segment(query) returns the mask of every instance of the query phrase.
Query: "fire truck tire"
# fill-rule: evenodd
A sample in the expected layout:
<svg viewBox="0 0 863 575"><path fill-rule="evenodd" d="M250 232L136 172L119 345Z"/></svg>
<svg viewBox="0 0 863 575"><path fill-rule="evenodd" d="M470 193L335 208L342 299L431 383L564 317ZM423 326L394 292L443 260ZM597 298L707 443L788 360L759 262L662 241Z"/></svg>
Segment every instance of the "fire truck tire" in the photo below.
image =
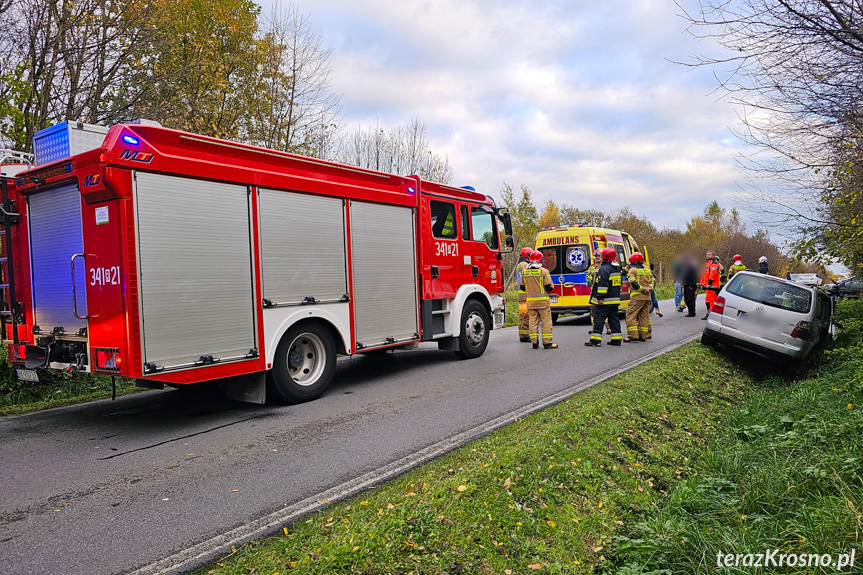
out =
<svg viewBox="0 0 863 575"><path fill-rule="evenodd" d="M480 356L484 353L489 341L491 324L489 314L485 307L479 302L475 300L468 300L463 307L461 325L461 332L459 336L459 350L456 354L463 359L472 359Z"/></svg>
<svg viewBox="0 0 863 575"><path fill-rule="evenodd" d="M337 354L335 341L331 330L323 324L316 322L306 322L291 327L282 338L276 350L272 369L268 372L267 381L268 393L288 403L299 403L312 400L321 396L333 379L335 374Z"/></svg>

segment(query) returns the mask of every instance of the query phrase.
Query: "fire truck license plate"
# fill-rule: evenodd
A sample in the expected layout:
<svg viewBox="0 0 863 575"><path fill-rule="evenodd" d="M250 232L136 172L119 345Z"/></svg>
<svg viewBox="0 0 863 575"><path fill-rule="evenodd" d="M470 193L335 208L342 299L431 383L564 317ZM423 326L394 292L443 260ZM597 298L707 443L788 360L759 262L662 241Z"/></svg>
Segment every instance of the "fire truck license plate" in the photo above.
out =
<svg viewBox="0 0 863 575"><path fill-rule="evenodd" d="M558 298L556 297L550 297L550 303L556 303L558 302Z"/></svg>
<svg viewBox="0 0 863 575"><path fill-rule="evenodd" d="M24 369L16 369L17 378L22 381L39 382L38 374L36 370Z"/></svg>

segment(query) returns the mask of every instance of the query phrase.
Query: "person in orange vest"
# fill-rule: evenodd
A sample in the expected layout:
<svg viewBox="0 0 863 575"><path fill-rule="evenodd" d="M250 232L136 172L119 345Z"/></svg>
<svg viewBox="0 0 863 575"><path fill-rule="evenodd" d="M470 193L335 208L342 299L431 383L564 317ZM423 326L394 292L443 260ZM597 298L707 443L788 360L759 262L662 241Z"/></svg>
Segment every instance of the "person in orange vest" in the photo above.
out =
<svg viewBox="0 0 863 575"><path fill-rule="evenodd" d="M701 279L700 284L706 291L706 297L707 313L701 320L707 320L709 316L712 302L715 301L721 288L721 266L717 260L716 255L714 251L708 251L706 254L706 264L705 271Z"/></svg>
<svg viewBox="0 0 863 575"><path fill-rule="evenodd" d="M526 292L526 300L529 316L529 324L530 338L534 349L539 348L539 332L541 323L543 348L548 349L555 349L559 346L552 342L552 322L549 293L553 290L553 283L548 269L542 267L543 254L538 251L533 251L530 256L530 265L523 271L520 285L520 289Z"/></svg>
<svg viewBox="0 0 863 575"><path fill-rule="evenodd" d="M519 287L518 296L518 333L520 342L530 342L529 329L529 318L526 293ZM516 268L516 285L521 287L522 281L522 275L524 271L528 266L530 262L529 258L532 252L534 251L532 247L524 247L521 252Z"/></svg>

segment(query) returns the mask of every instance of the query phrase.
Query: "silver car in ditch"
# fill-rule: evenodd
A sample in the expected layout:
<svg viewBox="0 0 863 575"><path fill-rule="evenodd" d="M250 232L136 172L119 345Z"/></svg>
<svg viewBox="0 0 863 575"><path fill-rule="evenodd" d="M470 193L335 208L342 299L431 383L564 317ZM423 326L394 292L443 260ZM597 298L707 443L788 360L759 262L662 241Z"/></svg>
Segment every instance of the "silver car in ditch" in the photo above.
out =
<svg viewBox="0 0 863 575"><path fill-rule="evenodd" d="M803 368L832 338L831 320L833 301L820 290L804 285L776 277L747 271L738 273L723 287L713 305L701 338L702 344L710 346L719 343L749 350L759 355L788 362L795 368Z"/></svg>

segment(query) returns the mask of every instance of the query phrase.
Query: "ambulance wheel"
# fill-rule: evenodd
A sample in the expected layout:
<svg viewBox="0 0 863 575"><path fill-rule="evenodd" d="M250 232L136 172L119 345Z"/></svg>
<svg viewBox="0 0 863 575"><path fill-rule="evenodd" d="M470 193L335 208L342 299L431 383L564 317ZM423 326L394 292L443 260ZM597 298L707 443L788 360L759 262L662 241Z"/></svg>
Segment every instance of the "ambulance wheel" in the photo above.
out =
<svg viewBox="0 0 863 575"><path fill-rule="evenodd" d="M277 348L272 369L268 373L267 382L268 392L287 403L299 403L319 398L334 378L337 355L335 341L331 331L321 323L309 322L292 326L282 338Z"/></svg>
<svg viewBox="0 0 863 575"><path fill-rule="evenodd" d="M558 323L559 313L551 313L552 323L554 325L556 325Z"/></svg>
<svg viewBox="0 0 863 575"><path fill-rule="evenodd" d="M488 311L481 303L475 300L468 300L463 307L461 326L461 332L459 336L459 350L456 354L463 359L471 359L481 356L484 352L488 344L490 335L490 319Z"/></svg>

